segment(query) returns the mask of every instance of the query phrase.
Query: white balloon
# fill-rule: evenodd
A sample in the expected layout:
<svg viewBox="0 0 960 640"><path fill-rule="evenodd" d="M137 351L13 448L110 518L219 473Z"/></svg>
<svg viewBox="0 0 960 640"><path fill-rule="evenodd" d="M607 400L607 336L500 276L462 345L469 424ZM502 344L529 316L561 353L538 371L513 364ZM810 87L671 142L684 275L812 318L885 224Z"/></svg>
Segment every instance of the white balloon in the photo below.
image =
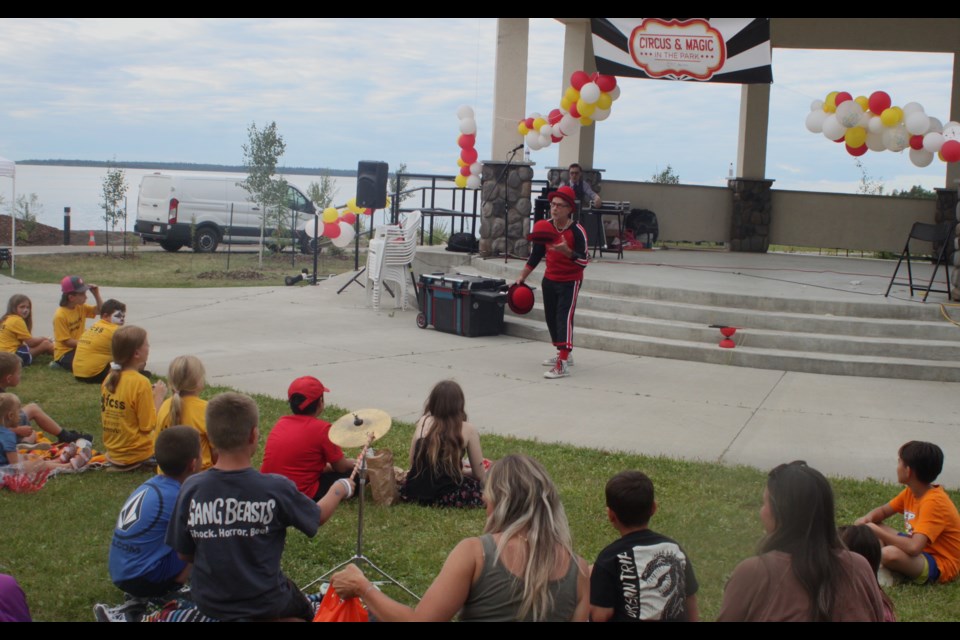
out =
<svg viewBox="0 0 960 640"><path fill-rule="evenodd" d="M476 175L472 175L467 178L467 189L479 189L481 186L481 178Z"/></svg>
<svg viewBox="0 0 960 640"><path fill-rule="evenodd" d="M942 134L945 139L960 140L960 123L952 122L952 121L945 125Z"/></svg>
<svg viewBox="0 0 960 640"><path fill-rule="evenodd" d="M309 219L302 228L303 232L310 238L323 237L324 225L322 219L318 219L316 225L314 219Z"/></svg>
<svg viewBox="0 0 960 640"><path fill-rule="evenodd" d="M887 149L894 152L900 152L909 146L910 134L902 124L897 126L886 129L882 135L884 144Z"/></svg>
<svg viewBox="0 0 960 640"><path fill-rule="evenodd" d="M457 115L460 120L467 119L473 119L475 118L473 109L467 105L461 105L457 111Z"/></svg>
<svg viewBox="0 0 960 640"><path fill-rule="evenodd" d="M332 238L331 241L336 247L343 248L349 245L355 239L355 230L353 225L345 221L341 221L339 224L340 230L340 235L336 238Z"/></svg>
<svg viewBox="0 0 960 640"><path fill-rule="evenodd" d="M581 125L580 121L569 114L565 114L559 123L559 127L564 136L568 136L576 132Z"/></svg>
<svg viewBox="0 0 960 640"><path fill-rule="evenodd" d="M807 114L805 125L809 132L816 134L822 133L823 128L823 124L829 114L821 110L812 110Z"/></svg>
<svg viewBox="0 0 960 640"><path fill-rule="evenodd" d="M545 136L541 134L539 138L540 147L541 149L549 147L552 143L552 138L549 136Z"/></svg>
<svg viewBox="0 0 960 640"><path fill-rule="evenodd" d="M944 136L938 132L930 132L925 135L923 141L923 149L928 152L936 154L935 153L939 152L945 140Z"/></svg>
<svg viewBox="0 0 960 640"><path fill-rule="evenodd" d="M479 176L482 171L482 163L476 162L470 165L470 170L472 175Z"/></svg>
<svg viewBox="0 0 960 640"><path fill-rule="evenodd" d="M912 113L917 112L923 112L924 110L923 106L916 102L910 102L901 107L903 112L905 116Z"/></svg>
<svg viewBox="0 0 960 640"><path fill-rule="evenodd" d="M580 90L580 98L587 104L592 104L596 103L600 96L601 92L600 88L593 81L583 84Z"/></svg>
<svg viewBox="0 0 960 640"><path fill-rule="evenodd" d="M811 111L822 111L824 104L822 100L816 99L812 101L810 108Z"/></svg>
<svg viewBox="0 0 960 640"><path fill-rule="evenodd" d="M835 114L831 114L823 121L822 131L823 135L829 140L834 141L844 136L846 129L847 128L840 123Z"/></svg>
<svg viewBox="0 0 960 640"><path fill-rule="evenodd" d="M471 118L466 118L461 120L459 125L459 129L461 133L467 135L471 135L476 134L477 128L475 119Z"/></svg>
<svg viewBox="0 0 960 640"><path fill-rule="evenodd" d="M928 151L922 150L918 150L910 148L909 155L910 159L913 164L918 167L925 167L931 164L935 155Z"/></svg>
<svg viewBox="0 0 960 640"><path fill-rule="evenodd" d="M590 117L595 121L603 121L610 117L611 109L600 109L598 107Z"/></svg>
<svg viewBox="0 0 960 640"><path fill-rule="evenodd" d="M862 107L853 100L848 100L837 106L835 115L840 123L847 128L853 127L857 125L863 113Z"/></svg>
<svg viewBox="0 0 960 640"><path fill-rule="evenodd" d="M905 120L905 124L908 131L914 135L922 135L928 132L930 128L930 118L921 110L906 115Z"/></svg>
<svg viewBox="0 0 960 640"><path fill-rule="evenodd" d="M550 124L545 124L540 128L539 133L541 137L545 136L549 138L553 132L553 128Z"/></svg>
<svg viewBox="0 0 960 640"><path fill-rule="evenodd" d="M885 128L880 117L878 116L874 116L870 118L867 128L869 132L874 133L881 133Z"/></svg>
<svg viewBox="0 0 960 640"><path fill-rule="evenodd" d="M883 140L883 134L871 132L867 134L866 141L867 148L871 151L878 152L882 152L886 150Z"/></svg>
<svg viewBox="0 0 960 640"><path fill-rule="evenodd" d="M864 129L868 129L871 120L873 116L870 112L866 111L861 116L856 126L864 127Z"/></svg>
<svg viewBox="0 0 960 640"><path fill-rule="evenodd" d="M539 118L542 118L546 120L540 113L536 112L533 112L529 117L535 120Z"/></svg>
<svg viewBox="0 0 960 640"><path fill-rule="evenodd" d="M619 84L607 93L610 95L612 101L616 101L620 97L621 93Z"/></svg>
<svg viewBox="0 0 960 640"><path fill-rule="evenodd" d="M943 129L943 123L939 119L934 117L930 117L930 125L929 132L935 132L942 133Z"/></svg>

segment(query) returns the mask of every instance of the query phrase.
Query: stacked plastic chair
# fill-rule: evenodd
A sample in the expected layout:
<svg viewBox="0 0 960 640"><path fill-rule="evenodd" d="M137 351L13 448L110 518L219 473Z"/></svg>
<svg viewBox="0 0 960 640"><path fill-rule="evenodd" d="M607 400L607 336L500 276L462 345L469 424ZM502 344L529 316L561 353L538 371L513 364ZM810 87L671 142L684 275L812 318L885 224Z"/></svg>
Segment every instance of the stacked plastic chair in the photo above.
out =
<svg viewBox="0 0 960 640"><path fill-rule="evenodd" d="M382 292L386 282L396 282L399 291L395 299L395 307L407 308L409 279L408 272L414 260L422 215L419 210L409 213L402 225L383 225L377 228L374 239L370 241L367 256L367 273L371 303L374 309L379 310Z"/></svg>

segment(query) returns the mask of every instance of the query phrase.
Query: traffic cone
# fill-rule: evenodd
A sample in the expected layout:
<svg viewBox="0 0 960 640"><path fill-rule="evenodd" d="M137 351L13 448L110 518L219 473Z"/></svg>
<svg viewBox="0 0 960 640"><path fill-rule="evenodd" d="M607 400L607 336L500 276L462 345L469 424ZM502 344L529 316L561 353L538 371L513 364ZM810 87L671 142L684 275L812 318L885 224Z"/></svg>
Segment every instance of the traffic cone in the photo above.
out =
<svg viewBox="0 0 960 640"><path fill-rule="evenodd" d="M89 230L89 235L88 246L96 246L94 234L94 230Z"/></svg>

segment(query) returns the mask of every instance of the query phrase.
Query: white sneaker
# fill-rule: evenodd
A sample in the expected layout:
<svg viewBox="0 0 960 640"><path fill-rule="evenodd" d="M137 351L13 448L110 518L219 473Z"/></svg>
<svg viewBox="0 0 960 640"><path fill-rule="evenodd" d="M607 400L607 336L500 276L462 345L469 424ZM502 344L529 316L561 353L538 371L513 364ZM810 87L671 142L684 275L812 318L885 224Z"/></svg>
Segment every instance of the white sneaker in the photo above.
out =
<svg viewBox="0 0 960 640"><path fill-rule="evenodd" d="M544 377L548 379L555 379L569 376L570 374L567 362L558 359L553 367L544 373Z"/></svg>
<svg viewBox="0 0 960 640"><path fill-rule="evenodd" d="M551 367L555 367L557 362L558 357L556 356L544 360L542 363L543 366ZM573 355L569 355L566 362L568 367L573 366L574 364Z"/></svg>

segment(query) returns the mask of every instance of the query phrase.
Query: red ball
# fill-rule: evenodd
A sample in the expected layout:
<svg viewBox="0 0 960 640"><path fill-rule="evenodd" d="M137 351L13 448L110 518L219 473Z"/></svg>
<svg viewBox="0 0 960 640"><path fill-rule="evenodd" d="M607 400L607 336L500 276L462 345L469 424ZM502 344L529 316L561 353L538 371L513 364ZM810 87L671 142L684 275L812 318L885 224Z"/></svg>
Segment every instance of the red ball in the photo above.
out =
<svg viewBox="0 0 960 640"><path fill-rule="evenodd" d="M571 86L578 91L582 88L582 86L590 81L590 75L581 70L575 72L571 75L570 82Z"/></svg>
<svg viewBox="0 0 960 640"><path fill-rule="evenodd" d="M575 118L578 119L581 117L576 102L571 104L569 111L569 114Z"/></svg>
<svg viewBox="0 0 960 640"><path fill-rule="evenodd" d="M460 156L461 160L468 165L470 165L476 162L478 158L478 151L474 148L468 148L462 150ZM469 175L469 173L465 175Z"/></svg>
<svg viewBox="0 0 960 640"><path fill-rule="evenodd" d="M838 106L844 102L852 100L852 95L847 92L839 92L835 98L835 105Z"/></svg>
<svg viewBox="0 0 960 640"><path fill-rule="evenodd" d="M324 223L323 230L323 235L328 238L333 239L339 237L341 233L341 229L338 222L334 222L330 223Z"/></svg>
<svg viewBox="0 0 960 640"><path fill-rule="evenodd" d="M352 212L347 212L342 215L340 219L346 222L351 225L354 225L356 221L356 215Z"/></svg>
<svg viewBox="0 0 960 640"><path fill-rule="evenodd" d="M602 92L610 93L617 85L617 81L615 76L607 75L599 75L595 81Z"/></svg>
<svg viewBox="0 0 960 640"><path fill-rule="evenodd" d="M855 148L845 145L847 151L851 156L858 157L863 155L868 151L868 147L865 144L860 147Z"/></svg>
<svg viewBox="0 0 960 640"><path fill-rule="evenodd" d="M470 166L468 165L460 168L460 175L462 175L465 177L469 177L471 174Z"/></svg>
<svg viewBox="0 0 960 640"><path fill-rule="evenodd" d="M923 149L923 141L924 135L915 135L910 137L910 147L915 150L919 150Z"/></svg>
<svg viewBox="0 0 960 640"><path fill-rule="evenodd" d="M475 146L476 138L475 134L462 134L458 139L458 144L462 149L471 148Z"/></svg>
<svg viewBox="0 0 960 640"><path fill-rule="evenodd" d="M892 103L890 96L885 91L876 91L870 95L868 102L869 108L872 113L879 116L882 112L890 107Z"/></svg>
<svg viewBox="0 0 960 640"><path fill-rule="evenodd" d="M956 140L946 140L940 150L940 153L945 162L951 163L960 161L960 143Z"/></svg>
<svg viewBox="0 0 960 640"><path fill-rule="evenodd" d="M563 114L560 109L556 109L551 110L548 116L548 121L550 125L555 125L562 120Z"/></svg>

